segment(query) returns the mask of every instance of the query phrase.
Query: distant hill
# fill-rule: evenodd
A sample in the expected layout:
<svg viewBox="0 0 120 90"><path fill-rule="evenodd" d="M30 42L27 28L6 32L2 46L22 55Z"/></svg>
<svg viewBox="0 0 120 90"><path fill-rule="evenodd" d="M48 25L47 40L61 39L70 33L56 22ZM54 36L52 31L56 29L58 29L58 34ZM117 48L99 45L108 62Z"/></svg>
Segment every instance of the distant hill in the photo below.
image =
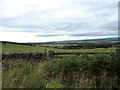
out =
<svg viewBox="0 0 120 90"><path fill-rule="evenodd" d="M25 45L31 45L28 43L21 43L15 42L5 41L1 41L3 45L4 44L12 44Z"/></svg>
<svg viewBox="0 0 120 90"><path fill-rule="evenodd" d="M1 41L3 45L4 44L8 44L6 43L13 44L26 45L31 45L29 46L34 45L48 44L64 44L77 43L86 43L84 42L97 43L95 42L99 43L97 42L104 43L111 43L111 42L120 40L120 37L114 37L112 38L102 38L94 39L80 40L72 40L60 41L46 42L39 42L31 43L33 42L29 43L21 43L15 42L5 41Z"/></svg>
<svg viewBox="0 0 120 90"><path fill-rule="evenodd" d="M104 38L98 39L100 38L96 39L92 39L95 40L120 40L120 37L114 37L112 38Z"/></svg>
<svg viewBox="0 0 120 90"><path fill-rule="evenodd" d="M103 38L93 39L81 40L73 40L61 41L56 41L56 43L77 43L90 42L94 42L92 43L97 42L101 42L102 41L107 42L111 42L120 40L120 36L118 39L118 37L114 37L112 38ZM52 42L51 41L51 43L52 43ZM54 41L54 43L55 43L55 42Z"/></svg>

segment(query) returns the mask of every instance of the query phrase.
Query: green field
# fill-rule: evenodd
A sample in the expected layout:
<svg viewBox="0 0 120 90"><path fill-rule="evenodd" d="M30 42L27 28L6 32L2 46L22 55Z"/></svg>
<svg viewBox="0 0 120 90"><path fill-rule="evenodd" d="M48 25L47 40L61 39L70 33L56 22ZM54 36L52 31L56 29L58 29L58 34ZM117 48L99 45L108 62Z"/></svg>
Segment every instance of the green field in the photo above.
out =
<svg viewBox="0 0 120 90"><path fill-rule="evenodd" d="M2 53L5 54L3 53L17 52L44 52L45 50L49 51L47 50L52 50L56 52L115 52L115 48L103 48L89 49L58 49L50 47L36 46L29 46L23 45L9 44L6 44L2 45Z"/></svg>

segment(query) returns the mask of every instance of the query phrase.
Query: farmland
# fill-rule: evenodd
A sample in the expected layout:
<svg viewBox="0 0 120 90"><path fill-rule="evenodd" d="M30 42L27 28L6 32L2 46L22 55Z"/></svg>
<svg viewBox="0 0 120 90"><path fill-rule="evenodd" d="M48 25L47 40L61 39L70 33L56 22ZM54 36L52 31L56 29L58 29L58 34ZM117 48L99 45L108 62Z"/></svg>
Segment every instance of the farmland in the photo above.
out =
<svg viewBox="0 0 120 90"><path fill-rule="evenodd" d="M88 49L57 49L52 47L38 46L33 46L19 45L9 44L5 44L7 45L3 45L2 48L2 53L5 54L3 53L17 52L30 52L28 51L33 52L44 52L44 50L48 50L46 51L51 50L57 52L115 52L115 48L102 48Z"/></svg>
<svg viewBox="0 0 120 90"><path fill-rule="evenodd" d="M17 58L19 57L5 59L2 61L3 65L2 64L3 70L3 88L42 88L40 89L47 88L120 88L120 76L119 68L120 66L118 58L115 55L115 47L103 48L85 48L69 49L57 48L51 45L47 46L43 45L32 45L30 46L26 45L12 44L8 43L10 44L3 44L2 49L3 55L15 54L16 53L20 55L22 54L28 55L28 58ZM101 53L105 52L106 53L113 53L111 54L88 54L72 55L74 54L63 55L61 56L66 56L68 57L60 58L49 58L49 53L45 54L45 52L49 52L50 51L54 51L55 53L59 53L64 52L64 54L67 53L74 53L81 52L85 53L90 52L95 53L93 52ZM38 59L40 60L36 60L35 58L30 58L29 53L31 53L30 55L36 55L37 52L39 56L41 52L43 57L41 61L40 59L41 55ZM59 45L63 46L63 43ZM30 56L33 57L35 56ZM48 58L43 58L46 57Z"/></svg>

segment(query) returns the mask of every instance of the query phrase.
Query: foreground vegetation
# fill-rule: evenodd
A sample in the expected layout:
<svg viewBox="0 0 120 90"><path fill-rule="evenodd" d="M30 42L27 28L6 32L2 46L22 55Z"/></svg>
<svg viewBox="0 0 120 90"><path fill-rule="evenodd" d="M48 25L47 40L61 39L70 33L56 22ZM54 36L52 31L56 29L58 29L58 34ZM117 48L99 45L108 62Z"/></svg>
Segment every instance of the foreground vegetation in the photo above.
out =
<svg viewBox="0 0 120 90"><path fill-rule="evenodd" d="M38 62L19 60L9 60L3 61L3 88L42 88L40 89L47 88L120 88L120 70L119 72L120 65L118 59L115 55L94 55L90 56L86 55L79 55L81 56L76 56L72 58L56 59L50 60L46 60L42 62Z"/></svg>

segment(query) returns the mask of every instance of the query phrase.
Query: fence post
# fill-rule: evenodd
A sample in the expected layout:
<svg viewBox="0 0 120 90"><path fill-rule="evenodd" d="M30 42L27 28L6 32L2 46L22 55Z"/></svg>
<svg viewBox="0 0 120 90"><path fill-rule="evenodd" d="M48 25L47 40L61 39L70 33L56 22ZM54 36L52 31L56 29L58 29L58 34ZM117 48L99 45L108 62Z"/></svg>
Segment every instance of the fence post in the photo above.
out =
<svg viewBox="0 0 120 90"><path fill-rule="evenodd" d="M45 48L44 53L44 57L42 58L47 59L47 50Z"/></svg>
<svg viewBox="0 0 120 90"><path fill-rule="evenodd" d="M48 50L48 53L47 58L51 60L52 59L55 57L55 53L54 55L55 52L50 50L49 52Z"/></svg>
<svg viewBox="0 0 120 90"><path fill-rule="evenodd" d="M118 60L120 59L120 45L117 45L115 54Z"/></svg>

